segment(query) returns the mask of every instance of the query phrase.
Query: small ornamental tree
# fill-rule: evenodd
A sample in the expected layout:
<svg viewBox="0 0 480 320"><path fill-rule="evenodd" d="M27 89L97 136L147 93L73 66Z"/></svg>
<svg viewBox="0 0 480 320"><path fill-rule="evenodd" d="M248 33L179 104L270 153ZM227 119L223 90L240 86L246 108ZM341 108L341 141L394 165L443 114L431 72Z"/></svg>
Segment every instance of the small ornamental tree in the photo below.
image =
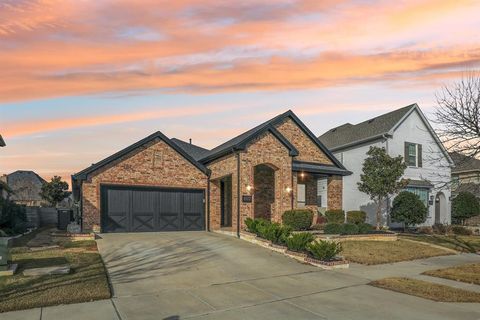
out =
<svg viewBox="0 0 480 320"><path fill-rule="evenodd" d="M426 207L420 198L416 194L406 191L401 191L395 198L392 206L391 215L392 221L396 222L400 222L404 224L404 228L413 225L424 223L426 220L428 211Z"/></svg>
<svg viewBox="0 0 480 320"><path fill-rule="evenodd" d="M479 201L472 193L468 192L460 192L452 201L452 221L455 223L463 224L465 220L469 218L480 214L480 206Z"/></svg>
<svg viewBox="0 0 480 320"><path fill-rule="evenodd" d="M407 185L408 181L409 180L401 179L407 166L404 162L402 156L394 157L389 156L384 148L374 147L370 147L363 165L362 173L358 185L359 190L369 195L377 206L376 213L376 226L377 230L380 229L382 221L382 216L381 211L382 205L387 198L389 196L396 193Z"/></svg>
<svg viewBox="0 0 480 320"><path fill-rule="evenodd" d="M68 190L68 183L60 179L62 178L58 176L54 176L51 181L43 184L41 188L40 196L45 200L51 205L55 207L64 199L70 195L70 192L66 190Z"/></svg>

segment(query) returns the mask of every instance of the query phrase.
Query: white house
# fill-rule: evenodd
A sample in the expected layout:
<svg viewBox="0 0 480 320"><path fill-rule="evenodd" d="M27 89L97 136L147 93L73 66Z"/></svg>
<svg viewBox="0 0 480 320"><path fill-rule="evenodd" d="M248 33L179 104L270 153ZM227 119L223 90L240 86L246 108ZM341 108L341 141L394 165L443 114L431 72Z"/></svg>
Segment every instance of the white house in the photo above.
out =
<svg viewBox="0 0 480 320"><path fill-rule="evenodd" d="M354 173L349 176L345 176L343 182L343 207L346 211L351 210L362 210L367 212L367 221L375 224L375 205L368 195L359 191L357 184L360 180L364 160L367 152L371 146L384 147L390 156L396 156L401 155L407 161L408 167L405 172L404 178L409 178L410 182L406 189L418 195L428 207L428 217L425 225L432 225L436 223L450 223L451 219L450 204L450 188L452 160L426 118L416 103L354 125L348 123L332 129L323 134L319 138L334 154L347 169ZM388 214L392 199L384 204L384 225L399 226L391 223Z"/></svg>

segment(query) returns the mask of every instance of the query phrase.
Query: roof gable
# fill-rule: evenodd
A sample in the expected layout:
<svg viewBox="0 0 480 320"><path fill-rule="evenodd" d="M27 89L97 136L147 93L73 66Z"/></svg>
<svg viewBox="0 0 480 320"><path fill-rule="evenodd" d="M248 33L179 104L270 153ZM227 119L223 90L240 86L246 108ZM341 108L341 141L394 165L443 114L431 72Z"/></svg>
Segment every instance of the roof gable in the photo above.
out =
<svg viewBox="0 0 480 320"><path fill-rule="evenodd" d="M88 177L86 176L100 168L105 166L122 157L128 154L138 148L156 139L160 139L181 155L206 175L208 171L205 166L198 162L190 155L186 152L180 147L159 131L156 132L118 152L102 160L79 172L71 176L73 180L84 180Z"/></svg>
<svg viewBox="0 0 480 320"><path fill-rule="evenodd" d="M212 151L199 161L205 164L225 155L238 150L244 150L249 141L250 141L262 133L269 131L281 141L290 151L290 155L294 156L298 155L298 151L274 126L287 118L293 119L293 121L314 143L336 166L342 169L346 169L344 167L333 155L320 141L305 125L290 109L288 111L273 118L255 127L232 139L211 150Z"/></svg>
<svg viewBox="0 0 480 320"><path fill-rule="evenodd" d="M2 147L6 146L6 144L4 140L0 134L0 147Z"/></svg>

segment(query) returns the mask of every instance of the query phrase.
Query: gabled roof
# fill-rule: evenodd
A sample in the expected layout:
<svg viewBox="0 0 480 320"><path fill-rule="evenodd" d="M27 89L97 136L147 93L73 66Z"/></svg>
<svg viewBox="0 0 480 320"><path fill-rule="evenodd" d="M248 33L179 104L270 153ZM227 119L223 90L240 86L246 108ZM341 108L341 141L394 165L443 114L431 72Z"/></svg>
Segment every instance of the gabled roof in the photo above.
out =
<svg viewBox="0 0 480 320"><path fill-rule="evenodd" d="M401 108L354 125L347 123L329 130L318 138L329 148L333 150L353 145L367 141L372 138L375 139L388 134L402 118L414 108L417 104L414 104Z"/></svg>
<svg viewBox="0 0 480 320"><path fill-rule="evenodd" d="M298 155L298 152L295 148L274 126L288 118L292 119L299 127L326 155L336 166L342 169L346 169L322 143L290 109L288 111L273 118L261 124L226 142L213 149L204 157L200 160L204 165L223 156L239 150L244 150L249 142L260 135L268 131L269 131L286 146L292 156Z"/></svg>
<svg viewBox="0 0 480 320"><path fill-rule="evenodd" d="M455 168L452 168L452 173L457 173L475 171L480 171L480 160L475 158L469 157L460 153L456 152L449 153L455 164Z"/></svg>
<svg viewBox="0 0 480 320"><path fill-rule="evenodd" d="M338 151L368 142L377 140L383 137L392 137L395 131L413 112L417 112L422 121L427 128L444 155L449 163L453 166L453 161L434 130L425 116L416 103L404 107L393 111L368 120L355 125L347 124L331 129L319 137L322 142L333 151Z"/></svg>
<svg viewBox="0 0 480 320"><path fill-rule="evenodd" d="M193 144L176 138L172 138L171 141L178 145L182 149L196 160L198 160L207 155L210 151L210 150L201 147Z"/></svg>
<svg viewBox="0 0 480 320"><path fill-rule="evenodd" d="M118 152L102 160L79 172L71 176L73 180L85 180L87 177L87 175L100 168L124 156L138 148L156 139L161 139L168 145L180 154L200 170L206 174L207 174L207 170L205 166L195 160L195 159L167 137L159 131L156 132Z"/></svg>
<svg viewBox="0 0 480 320"><path fill-rule="evenodd" d="M18 201L40 201L43 199L40 195L41 187L46 181L36 173L34 171L26 170L18 170L14 172L7 175L6 181L8 186L12 191L11 200Z"/></svg>
<svg viewBox="0 0 480 320"><path fill-rule="evenodd" d="M0 147L2 147L6 146L6 144L1 135L0 136Z"/></svg>

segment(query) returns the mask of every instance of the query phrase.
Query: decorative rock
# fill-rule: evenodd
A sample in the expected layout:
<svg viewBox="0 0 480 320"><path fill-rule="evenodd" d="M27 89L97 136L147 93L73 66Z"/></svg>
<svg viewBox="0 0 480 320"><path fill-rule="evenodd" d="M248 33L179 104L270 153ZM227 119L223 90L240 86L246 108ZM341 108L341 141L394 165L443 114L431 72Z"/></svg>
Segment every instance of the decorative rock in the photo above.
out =
<svg viewBox="0 0 480 320"><path fill-rule="evenodd" d="M69 274L70 272L70 266L68 265L63 265L59 266L46 267L38 268L34 268L25 270L23 273L24 276L33 276L52 275L56 275Z"/></svg>

